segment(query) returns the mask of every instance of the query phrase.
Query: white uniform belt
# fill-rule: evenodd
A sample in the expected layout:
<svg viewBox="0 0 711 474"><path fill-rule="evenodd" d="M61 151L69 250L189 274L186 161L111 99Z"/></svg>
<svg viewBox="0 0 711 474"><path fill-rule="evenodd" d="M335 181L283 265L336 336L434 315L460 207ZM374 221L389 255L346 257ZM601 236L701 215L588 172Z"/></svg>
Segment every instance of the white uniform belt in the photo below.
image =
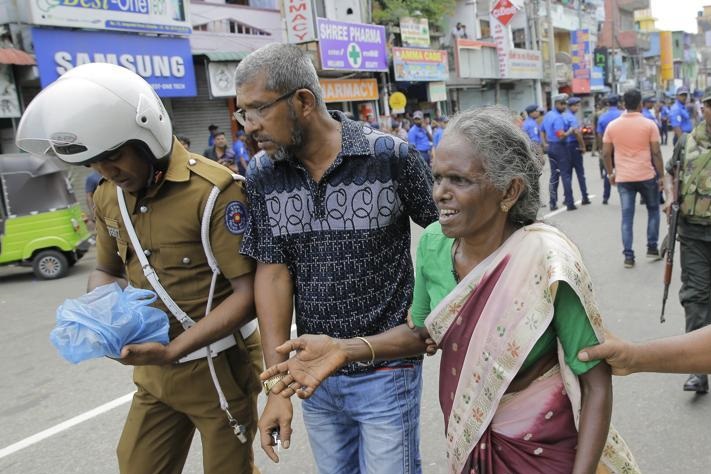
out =
<svg viewBox="0 0 711 474"><path fill-rule="evenodd" d="M210 355L212 358L216 357L219 353L236 345L236 341L234 336L231 334L217 341L188 354L182 358L178 360L178 363L186 363L198 359L207 357L207 349L210 348ZM256 318L240 328L240 333L245 340L254 333L258 326Z"/></svg>

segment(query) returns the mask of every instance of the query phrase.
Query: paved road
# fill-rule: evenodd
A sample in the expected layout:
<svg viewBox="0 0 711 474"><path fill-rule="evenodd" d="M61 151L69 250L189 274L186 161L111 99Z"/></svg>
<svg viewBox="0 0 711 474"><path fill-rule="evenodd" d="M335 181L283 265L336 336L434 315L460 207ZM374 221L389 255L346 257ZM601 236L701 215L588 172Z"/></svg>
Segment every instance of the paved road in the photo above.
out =
<svg viewBox="0 0 711 474"><path fill-rule="evenodd" d="M99 474L117 472L114 451L128 405L120 399L133 391L129 369L107 360L90 361L73 367L58 357L46 338L53 325L54 311L64 298L77 296L83 292L86 277L94 262L90 253L65 279L53 282L37 282L27 269L0 268L0 320L3 330L0 334L0 372L4 375L0 391L0 472L10 474L70 473ZM678 280L672 287L665 326L658 323L661 294L662 262L649 263L640 258L635 269L623 269L619 231L620 212L618 196L614 190L610 205L601 206L602 183L597 172L597 158L586 157L589 187L594 195L593 204L572 212L563 211L546 219L570 235L580 247L595 282L600 307L610 328L621 335L638 340L683 332L683 312L677 300ZM645 473L711 473L711 451L707 448L711 434L711 397L690 395L681 391L684 375L636 375L614 380L615 400L613 422L629 443ZM422 454L425 473L445 473L443 427L437 399L438 360L430 357L425 364L425 385L422 408ZM264 473L307 473L315 472L297 403L293 445L288 451L282 450L282 463L274 465L257 449L257 462ZM645 209L640 207L635 227L636 251L641 255L644 251ZM83 414L87 420L37 441L33 436ZM202 473L199 443L197 437L185 469L186 473ZM97 415L87 412L115 400L117 406ZM8 455L7 447L25 441L29 445ZM665 157L672 152L667 147Z"/></svg>

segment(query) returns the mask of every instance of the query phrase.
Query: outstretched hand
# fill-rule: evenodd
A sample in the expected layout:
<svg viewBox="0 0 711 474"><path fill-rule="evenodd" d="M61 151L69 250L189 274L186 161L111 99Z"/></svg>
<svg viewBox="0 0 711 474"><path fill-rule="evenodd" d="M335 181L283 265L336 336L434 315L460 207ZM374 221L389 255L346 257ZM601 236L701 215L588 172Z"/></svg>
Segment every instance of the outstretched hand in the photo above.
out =
<svg viewBox="0 0 711 474"><path fill-rule="evenodd" d="M586 362L591 360L604 359L611 366L613 375L622 376L637 372L635 365L635 354L634 344L620 339L613 335L612 333L606 332L605 337L605 341L598 345L582 349L578 354L578 358L582 361Z"/></svg>
<svg viewBox="0 0 711 474"><path fill-rule="evenodd" d="M329 376L347 363L347 356L340 340L324 335L303 335L298 338L288 341L275 349L278 353L287 354L296 350L296 354L289 359L265 370L260 376L263 381L280 374L285 377L271 389L270 393L278 394L287 399L295 394L300 398L305 399L310 397L321 383Z"/></svg>

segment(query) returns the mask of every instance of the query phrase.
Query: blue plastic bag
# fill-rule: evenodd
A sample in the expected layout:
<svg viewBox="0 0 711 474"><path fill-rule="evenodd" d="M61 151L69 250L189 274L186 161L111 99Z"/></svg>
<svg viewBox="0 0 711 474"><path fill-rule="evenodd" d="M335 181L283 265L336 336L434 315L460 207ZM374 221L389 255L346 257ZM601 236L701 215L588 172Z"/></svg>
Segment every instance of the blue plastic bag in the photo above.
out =
<svg viewBox="0 0 711 474"><path fill-rule="evenodd" d="M164 344L169 342L169 323L167 315L162 310L149 306L158 298L154 292L129 286L122 290L117 282L97 287L91 292L74 299L67 299L57 310L55 328L51 331L50 340L63 358L75 364L88 359L107 356L119 359L121 350L125 345L146 342L158 342Z"/></svg>

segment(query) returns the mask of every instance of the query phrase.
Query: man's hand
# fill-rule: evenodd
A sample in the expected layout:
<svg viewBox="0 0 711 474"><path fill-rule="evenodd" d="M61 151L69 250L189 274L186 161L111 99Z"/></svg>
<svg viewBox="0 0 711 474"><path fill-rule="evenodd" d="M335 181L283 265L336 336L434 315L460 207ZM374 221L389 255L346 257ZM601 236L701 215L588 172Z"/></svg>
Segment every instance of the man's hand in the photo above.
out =
<svg viewBox="0 0 711 474"><path fill-rule="evenodd" d="M330 375L348 362L346 352L340 340L324 335L303 335L296 339L288 341L276 348L277 353L286 354L296 350L295 355L288 360L269 368L262 373L260 377L264 380L279 374L285 374L284 378L273 386L270 393L278 394L287 399L296 393L302 399L309 398L317 387Z"/></svg>
<svg viewBox="0 0 711 474"><path fill-rule="evenodd" d="M601 344L583 349L578 354L578 358L582 361L586 362L592 360L605 359L607 364L611 366L613 375L617 375L622 376L637 372L635 365L635 345L626 341L620 339L608 332L605 341Z"/></svg>
<svg viewBox="0 0 711 474"><path fill-rule="evenodd" d="M123 347L121 351L121 355L120 359L114 359L125 365L139 366L150 365L167 365L173 362L172 356L168 346L155 342L149 342L138 344L130 344Z"/></svg>
<svg viewBox="0 0 711 474"><path fill-rule="evenodd" d="M277 454L274 450L275 443L271 433L278 430L282 446L288 450L290 443L290 439L292 432L291 423L293 416L293 407L290 400L274 395L270 392L268 399L258 423L258 427L260 434L261 447L269 458L276 463L280 462Z"/></svg>
<svg viewBox="0 0 711 474"><path fill-rule="evenodd" d="M660 192L663 192L664 190L664 179L663 177L659 177L658 180L658 188Z"/></svg>
<svg viewBox="0 0 711 474"><path fill-rule="evenodd" d="M615 186L616 186L616 179L615 174L610 174L612 175L608 175L608 179L610 183L610 185Z"/></svg>

